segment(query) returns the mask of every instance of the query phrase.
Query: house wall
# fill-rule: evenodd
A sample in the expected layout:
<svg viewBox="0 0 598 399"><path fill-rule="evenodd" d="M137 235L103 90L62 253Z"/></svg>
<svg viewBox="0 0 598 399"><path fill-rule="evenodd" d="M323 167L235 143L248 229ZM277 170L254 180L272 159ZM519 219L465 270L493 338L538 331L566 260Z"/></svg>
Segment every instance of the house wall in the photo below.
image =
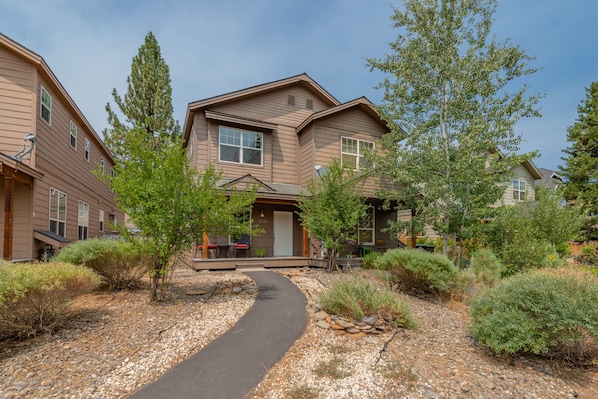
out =
<svg viewBox="0 0 598 399"><path fill-rule="evenodd" d="M526 182L526 201L535 201L535 181L533 177L527 169L523 165L519 165L514 167L510 175L508 180L504 183L506 188L502 199L497 202L494 206L507 205L513 205L517 203L517 201L513 199L512 179L522 180Z"/></svg>
<svg viewBox="0 0 598 399"><path fill-rule="evenodd" d="M32 191L30 187L17 181L14 181L13 196L14 196L13 213L13 224L12 259L29 259L33 246L31 235L33 223L32 200ZM0 207L4 210L5 202L5 177L0 175ZM0 217L0 252L3 248L4 232L4 216Z"/></svg>
<svg viewBox="0 0 598 399"><path fill-rule="evenodd" d="M33 115L35 111L34 76L35 69L31 64L4 48L0 46L0 152L10 156L21 150L23 146L23 138L28 134L35 131Z"/></svg>

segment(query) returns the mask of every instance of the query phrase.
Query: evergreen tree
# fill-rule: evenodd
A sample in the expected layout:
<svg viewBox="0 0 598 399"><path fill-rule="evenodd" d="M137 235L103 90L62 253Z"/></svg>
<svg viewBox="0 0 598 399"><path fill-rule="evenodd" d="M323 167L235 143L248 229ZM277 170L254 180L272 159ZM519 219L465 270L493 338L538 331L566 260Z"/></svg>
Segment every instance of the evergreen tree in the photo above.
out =
<svg viewBox="0 0 598 399"><path fill-rule="evenodd" d="M496 0L403 0L404 10L395 8L392 18L395 27L401 30L396 40L390 44L392 52L379 59L368 59L369 68L386 72L387 76L377 87L385 90L380 112L392 122L391 131L380 143L387 154L386 161L376 160L377 169L393 177L397 184L408 189L395 190L391 193L400 205L415 201L415 213L420 221L431 225L443 238L443 253L447 253L448 236L452 234L463 235L467 227L478 218L483 210L500 199L504 191L504 174L524 160L532 158L534 153L516 155L521 137L513 131L517 119L539 115L534 106L538 100L537 96L527 97L525 85L511 92L508 84L515 79L535 72L527 66L533 59L508 41L501 43L490 37L492 17L496 7ZM413 196L413 185L421 195Z"/></svg>
<svg viewBox="0 0 598 399"><path fill-rule="evenodd" d="M120 96L115 88L112 92L113 99L126 121L122 122L117 114L108 103L106 107L110 128L103 131L106 144L116 159L120 160L127 154L123 144L126 132L132 129L142 129L146 131L147 136L153 138L156 147L166 140L172 141L181 135L180 125L173 119L172 92L169 68L162 56L156 37L150 32L146 35L144 43L139 49L137 54L133 57L130 74L127 78L127 91L124 97Z"/></svg>
<svg viewBox="0 0 598 399"><path fill-rule="evenodd" d="M598 116L598 82L594 82L586 90L586 100L578 108L578 117L575 123L568 128L567 142L571 143L569 147L563 151L567 156L562 158L565 162L565 166L558 168L565 179L563 196L569 201L581 201L589 216L584 233L585 240L598 240Z"/></svg>

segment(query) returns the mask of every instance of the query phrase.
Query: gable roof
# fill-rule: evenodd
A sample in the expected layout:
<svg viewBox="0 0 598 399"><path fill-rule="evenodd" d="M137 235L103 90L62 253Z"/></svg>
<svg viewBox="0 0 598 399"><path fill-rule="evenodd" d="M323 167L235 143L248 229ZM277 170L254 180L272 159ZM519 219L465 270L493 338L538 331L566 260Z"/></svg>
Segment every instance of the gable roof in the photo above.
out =
<svg viewBox="0 0 598 399"><path fill-rule="evenodd" d="M247 184L257 186L257 197L262 200L267 199L279 200L284 199L291 201L295 201L308 192L301 185L295 184L280 183L268 182L267 184L256 178L249 173L238 178L232 179L222 179L218 184L218 186L226 189L246 189Z"/></svg>
<svg viewBox="0 0 598 399"><path fill-rule="evenodd" d="M358 108L364 111L385 129L389 129L387 121L382 118L373 105L365 96L363 96L354 100L328 108L310 115L307 119L296 128L296 133L298 134L306 127L313 122L352 108Z"/></svg>
<svg viewBox="0 0 598 399"><path fill-rule="evenodd" d="M186 140L190 134L193 113L214 105L236 101L286 87L296 85L302 85L319 97L325 103L332 107L340 105L340 102L329 93L310 77L305 73L297 75L235 91L193 102L189 103L188 106L183 129L183 136Z"/></svg>
<svg viewBox="0 0 598 399"><path fill-rule="evenodd" d="M1 33L0 34L0 45L24 59L35 66L37 70L45 79L58 95L69 111L78 118L80 122L92 135L91 139L95 141L109 157L110 161L114 162L112 155L104 143L86 118L42 57L36 53L19 44Z"/></svg>

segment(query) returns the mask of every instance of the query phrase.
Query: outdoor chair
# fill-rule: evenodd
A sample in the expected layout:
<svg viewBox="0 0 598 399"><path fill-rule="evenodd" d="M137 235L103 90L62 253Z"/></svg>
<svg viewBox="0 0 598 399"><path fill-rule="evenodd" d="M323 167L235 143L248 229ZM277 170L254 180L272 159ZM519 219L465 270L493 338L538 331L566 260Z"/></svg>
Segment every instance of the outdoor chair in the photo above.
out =
<svg viewBox="0 0 598 399"><path fill-rule="evenodd" d="M214 244L209 243L207 247L208 247L208 257L214 258L218 257L217 256L218 245ZM201 243L197 243L195 250L195 258L197 258L198 251L203 257L203 244Z"/></svg>
<svg viewBox="0 0 598 399"><path fill-rule="evenodd" d="M241 250L242 251L246 251L246 257L250 257L251 243L251 237L248 235L244 235L239 238L239 239L235 241L233 245L234 257L237 257L237 251Z"/></svg>

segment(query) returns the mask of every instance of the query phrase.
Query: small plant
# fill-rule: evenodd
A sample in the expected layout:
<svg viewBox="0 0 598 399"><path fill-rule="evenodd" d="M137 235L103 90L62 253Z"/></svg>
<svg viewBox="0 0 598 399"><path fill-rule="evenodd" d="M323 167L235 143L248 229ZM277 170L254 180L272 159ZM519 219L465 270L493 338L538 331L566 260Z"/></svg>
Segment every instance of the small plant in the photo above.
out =
<svg viewBox="0 0 598 399"><path fill-rule="evenodd" d="M487 286L491 287L499 281L505 268L501 261L496 256L493 251L486 249L480 249L474 253L471 260L470 267L475 276L476 281Z"/></svg>
<svg viewBox="0 0 598 399"><path fill-rule="evenodd" d="M90 269L66 263L36 264L16 264L0 263L0 339L11 337L21 339L36 335L41 332L50 332L67 314L67 309L73 299L80 295L90 292L100 283L100 278Z"/></svg>
<svg viewBox="0 0 598 399"><path fill-rule="evenodd" d="M95 271L110 288L116 290L135 288L150 268L150 260L141 247L125 241L106 239L90 239L75 242L61 250L59 254L52 259L56 262L67 262L88 267Z"/></svg>
<svg viewBox="0 0 598 399"><path fill-rule="evenodd" d="M286 392L285 398L292 399L315 399L319 398L319 391L306 385L302 385L302 386L294 388Z"/></svg>
<svg viewBox="0 0 598 399"><path fill-rule="evenodd" d="M452 299L458 301L463 301L471 294L474 283L476 279L474 273L469 269L463 269L458 272L452 284L450 291Z"/></svg>
<svg viewBox="0 0 598 399"><path fill-rule="evenodd" d="M319 302L323 309L330 314L335 314L353 319L358 320L366 316L377 316L397 326L401 326L409 328L416 328L416 323L412 317L410 309L408 305L400 301L395 293L386 288L379 288L366 279L355 276L347 278L343 278L334 284L330 289L319 296Z"/></svg>
<svg viewBox="0 0 598 399"><path fill-rule="evenodd" d="M418 250L414 250L395 249L386 252L378 259L377 264L378 268L389 272L397 277L397 281L404 290L417 291L427 293L445 293L449 292L454 279L457 275L458 268L447 257Z"/></svg>
<svg viewBox="0 0 598 399"><path fill-rule="evenodd" d="M382 255L380 252L374 251L372 252L366 253L362 258L362 267L365 269L374 269L377 259Z"/></svg>
<svg viewBox="0 0 598 399"><path fill-rule="evenodd" d="M577 261L582 264L589 265L598 265L598 244L593 243L583 246L580 253L577 257Z"/></svg>
<svg viewBox="0 0 598 399"><path fill-rule="evenodd" d="M351 349L346 346L342 344L335 344L330 347L330 353L335 354L333 355L345 354L351 352Z"/></svg>
<svg viewBox="0 0 598 399"><path fill-rule="evenodd" d="M382 371L382 374L387 378L393 380L398 380L407 383L410 387L414 386L418 379L417 374L410 368L406 367L402 365L398 362L393 360L388 363Z"/></svg>
<svg viewBox="0 0 598 399"><path fill-rule="evenodd" d="M261 249L256 249L255 252L255 256L258 257L265 257L266 252L265 249L263 249L259 248Z"/></svg>
<svg viewBox="0 0 598 399"><path fill-rule="evenodd" d="M328 361L320 361L313 370L314 374L320 378L327 377L333 379L339 379L347 377L352 374L350 370L346 369L346 364L344 360L336 357Z"/></svg>
<svg viewBox="0 0 598 399"><path fill-rule="evenodd" d="M557 358L580 364L596 361L598 355L598 278L582 270L576 269L561 268L559 269L542 269L519 274L503 280L494 287L484 289L475 297L471 306L471 321L470 330L477 339L495 351L511 353L525 352Z"/></svg>

